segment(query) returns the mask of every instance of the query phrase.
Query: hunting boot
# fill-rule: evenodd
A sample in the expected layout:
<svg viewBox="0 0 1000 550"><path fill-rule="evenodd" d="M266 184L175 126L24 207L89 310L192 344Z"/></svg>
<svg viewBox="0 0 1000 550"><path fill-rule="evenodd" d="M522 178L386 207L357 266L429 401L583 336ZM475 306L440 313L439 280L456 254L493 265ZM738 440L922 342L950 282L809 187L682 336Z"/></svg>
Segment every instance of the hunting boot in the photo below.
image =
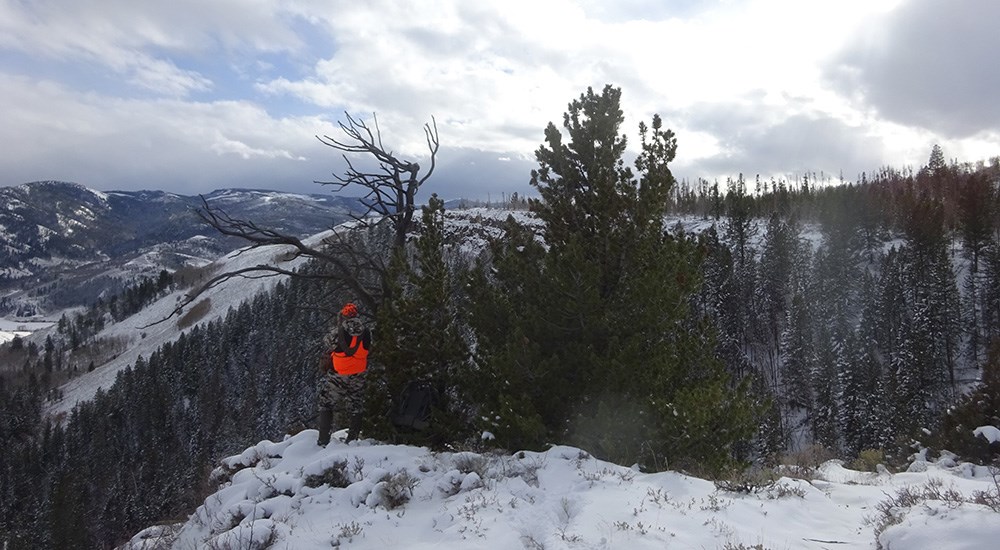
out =
<svg viewBox="0 0 1000 550"><path fill-rule="evenodd" d="M320 409L318 417L318 426L319 436L317 442L318 445L325 447L330 441L333 411L329 409Z"/></svg>
<svg viewBox="0 0 1000 550"><path fill-rule="evenodd" d="M363 418L361 414L356 414L351 417L350 424L347 436L344 443L348 443L358 438L360 433Z"/></svg>

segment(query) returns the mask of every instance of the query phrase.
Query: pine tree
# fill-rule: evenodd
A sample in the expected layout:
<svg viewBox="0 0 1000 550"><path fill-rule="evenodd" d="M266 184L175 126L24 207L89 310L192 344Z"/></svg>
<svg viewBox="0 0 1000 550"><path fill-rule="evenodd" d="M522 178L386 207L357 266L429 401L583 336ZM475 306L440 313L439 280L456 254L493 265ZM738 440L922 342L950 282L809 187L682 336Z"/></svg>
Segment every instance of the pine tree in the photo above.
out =
<svg viewBox="0 0 1000 550"><path fill-rule="evenodd" d="M812 373L816 368L816 358L814 331L811 312L801 290L793 295L782 337L782 345L785 350L785 357L782 367L782 389L781 396L789 413L796 410L810 411L813 407L814 399L810 382Z"/></svg>
<svg viewBox="0 0 1000 550"><path fill-rule="evenodd" d="M431 428L423 436L429 444L439 447L468 437L468 412L464 410L465 390L469 350L458 329L464 323L459 317L456 286L445 259L444 202L434 194L423 210L420 236L417 241L413 265L399 256L390 272L396 274L396 300L385 304L379 314L379 341L372 358L386 366L384 386L372 385L373 407L385 413L369 415L375 421L378 433L387 433L389 426L378 422L388 418L394 397L401 394L407 383L418 381L430 382L435 390L436 400L432 410Z"/></svg>
<svg viewBox="0 0 1000 550"><path fill-rule="evenodd" d="M959 228L964 254L969 263L969 268L964 281L965 299L966 325L969 336L966 355L975 366L984 355L984 350L987 343L983 332L984 326L983 317L985 310L982 295L982 286L980 268L984 254L990 244L995 222L995 190L984 177L979 175L970 175L962 186L958 200L959 212Z"/></svg>
<svg viewBox="0 0 1000 550"><path fill-rule="evenodd" d="M849 353L849 343L839 334L826 324L817 326L816 337L816 362L810 378L814 402L811 418L813 438L815 442L831 450L839 450L841 445L841 435L839 427L840 418L840 373L845 363L845 358Z"/></svg>
<svg viewBox="0 0 1000 550"><path fill-rule="evenodd" d="M778 393L778 388L781 382L780 367L783 358L782 335L793 289L793 277L796 271L795 266L800 254L798 244L798 231L796 225L784 222L776 212L770 217L762 248L755 302L757 304L755 340L759 342L758 363L773 392Z"/></svg>
<svg viewBox="0 0 1000 550"><path fill-rule="evenodd" d="M842 372L840 381L842 390L841 427L847 451L857 453L865 449L881 449L888 446L890 433L886 418L886 397L876 338L877 306L874 278L866 272L862 281L862 298L864 308L853 346L853 353Z"/></svg>
<svg viewBox="0 0 1000 550"><path fill-rule="evenodd" d="M755 292L758 283L757 254L751 240L757 233L756 220L753 219L752 200L747 194L745 182L741 173L736 181L729 181L726 199L726 220L724 224L724 235L726 244L730 247L732 262L732 271L729 282L731 294L729 306L726 311L733 317L724 323L730 333L726 336L736 342L738 356L735 362L728 365L738 378L749 375L763 376L757 352L755 333L763 332L759 322Z"/></svg>
<svg viewBox="0 0 1000 550"><path fill-rule="evenodd" d="M564 391L568 386L567 381L545 380L549 373L539 368L544 358L542 351L543 336L549 328L543 321L542 310L550 296L544 286L547 280L539 274L547 251L530 227L520 225L511 216L500 227L502 238L490 239L486 255L469 275L468 289L470 301L469 321L477 344L474 350L474 385L469 386L473 398L479 405L479 418L483 420L481 428L494 434L496 443L506 448L526 448L548 439L549 431L545 420L558 415L554 410L561 395L551 395Z"/></svg>
<svg viewBox="0 0 1000 550"><path fill-rule="evenodd" d="M524 308L521 319L513 319L507 337L516 339L511 350L524 351L529 359L507 354L508 346L486 351L498 363L485 365L487 370L511 373L519 367L525 372L518 378L536 383L522 428L544 425L549 438L578 444L610 459L656 463L665 460L717 468L731 459L734 444L751 432L751 408L743 387L734 392L713 356L710 329L690 317L690 300L698 285L699 250L690 238L665 233L663 222L673 178L667 166L676 153L676 140L656 116L650 126L640 125L641 152L636 162L639 179L622 163L626 139L617 133L623 118L619 105L620 91L609 86L599 95L591 89L571 103L563 121L570 138L568 144L553 123L545 130L546 143L536 153L540 166L531 177L543 199L532 206L544 224L544 240L549 249L533 257L532 267L516 272L531 282L502 280L506 271L498 271L498 286L511 290L501 302ZM496 336L482 335L480 346L497 340ZM518 256L517 252L500 252L499 257ZM537 291L537 295L522 294L521 289Z"/></svg>
<svg viewBox="0 0 1000 550"><path fill-rule="evenodd" d="M923 196L911 208L905 227L907 243L903 257L909 268L906 277L907 301L911 309L913 336L911 342L918 347L914 350L920 363L919 378L922 392L928 392L926 404L929 413L942 410L949 398L957 389L957 373L959 354L960 322L960 309L957 287L947 250L948 245L944 230L944 212L940 203ZM927 413L920 416L927 422Z"/></svg>
<svg viewBox="0 0 1000 550"><path fill-rule="evenodd" d="M701 269L703 282L694 301L699 314L710 317L714 322L716 330L716 354L723 362L728 372L737 377L745 376L751 369L741 344L741 339L744 329L741 316L742 309L739 304L732 250L720 239L714 224L700 236L700 245L705 251Z"/></svg>

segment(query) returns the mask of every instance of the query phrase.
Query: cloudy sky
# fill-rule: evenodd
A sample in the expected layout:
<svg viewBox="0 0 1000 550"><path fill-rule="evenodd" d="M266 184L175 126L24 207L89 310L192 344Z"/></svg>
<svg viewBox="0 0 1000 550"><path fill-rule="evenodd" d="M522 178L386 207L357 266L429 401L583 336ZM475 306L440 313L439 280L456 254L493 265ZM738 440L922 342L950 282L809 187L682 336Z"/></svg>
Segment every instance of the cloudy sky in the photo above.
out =
<svg viewBox="0 0 1000 550"><path fill-rule="evenodd" d="M343 171L343 160L314 136L333 134L345 111L365 118L376 112L385 142L398 153L419 161L427 157L422 125L435 117L442 144L436 173L427 189L446 197L497 198L501 193L530 192L527 180L547 121L560 121L567 103L589 87L621 86L626 132L635 144L637 124L658 112L679 137L675 176L724 180L739 173L791 178L809 171L852 179L885 165L920 167L937 142L950 160L975 161L1000 155L1000 41L994 27L1000 19L1000 2L989 0L505 0L501 1L175 0L0 0L0 186L52 178L77 182L99 189L164 189L192 195L228 186L326 192L314 182Z"/></svg>

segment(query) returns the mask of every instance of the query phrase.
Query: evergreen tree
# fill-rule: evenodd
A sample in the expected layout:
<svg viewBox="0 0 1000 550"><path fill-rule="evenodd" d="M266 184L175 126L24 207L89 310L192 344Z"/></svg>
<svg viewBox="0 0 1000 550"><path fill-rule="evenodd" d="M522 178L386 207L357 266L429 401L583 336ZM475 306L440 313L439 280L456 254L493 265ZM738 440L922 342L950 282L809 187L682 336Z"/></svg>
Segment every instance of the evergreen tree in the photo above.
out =
<svg viewBox="0 0 1000 550"><path fill-rule="evenodd" d="M784 222L776 212L769 219L761 254L759 269L758 284L755 289L757 308L754 338L758 343L757 361L765 378L775 394L779 392L778 388L781 383L780 368L783 358L782 335L793 289L793 278L796 273L796 264L802 254L798 248L798 230L796 225Z"/></svg>
<svg viewBox="0 0 1000 550"><path fill-rule="evenodd" d="M499 364L484 365L488 369L510 374L520 368L543 390L531 392L533 404L526 409L538 419L521 424L527 427L543 424L549 437L581 445L613 460L642 460L652 465L666 460L716 469L730 460L734 444L751 433L751 407L743 386L733 392L720 365L712 356L711 337L705 326L690 317L690 300L698 285L699 250L690 238L666 233L662 224L673 179L667 165L675 156L676 140L656 116L649 127L640 124L641 152L636 162L639 178L622 162L626 139L617 133L623 118L619 105L620 90L607 86L600 95L591 89L570 104L563 123L570 139L567 144L553 123L545 130L546 143L536 152L540 167L531 176L543 199L533 205L544 225L545 252L531 268L517 274L531 277L530 285L501 279L498 286L515 291L520 287L540 290L539 295L506 294L516 308L529 302L541 306L509 332L538 362L528 363L503 351L489 353ZM480 344L497 338L485 335Z"/></svg>
<svg viewBox="0 0 1000 550"><path fill-rule="evenodd" d="M726 221L724 225L725 242L729 245L732 259L732 271L729 282L731 303L726 312L734 317L721 324L733 333L723 336L728 340L734 341L738 350L736 361L728 365L737 378L749 375L764 376L757 348L755 334L765 332L760 325L755 293L758 282L756 250L750 241L757 234L757 222L753 219L752 198L747 195L746 184L741 173L736 181L730 181L726 198Z"/></svg>
<svg viewBox="0 0 1000 550"><path fill-rule="evenodd" d="M986 338L983 332L984 327L983 316L985 308L983 303L980 267L984 253L990 244L995 222L995 190L983 176L971 175L966 180L961 188L958 200L959 214L959 228L964 254L969 263L969 268L964 282L965 298L965 322L968 338L967 356L975 366L984 354Z"/></svg>
<svg viewBox="0 0 1000 550"><path fill-rule="evenodd" d="M737 377L745 376L751 368L742 345L742 338L745 328L743 324L745 309L740 303L739 298L740 289L734 271L733 251L719 237L714 224L701 235L701 245L705 252L705 258L702 264L703 283L695 300L696 306L701 314L710 316L714 321L716 329L716 352L730 374Z"/></svg>
<svg viewBox="0 0 1000 550"><path fill-rule="evenodd" d="M939 203L923 195L911 208L905 228L907 245L903 257L909 268L906 283L907 301L912 311L913 343L920 362L919 381L915 383L920 386L922 392L929 392L925 406L932 411L942 411L946 401L957 389L957 377L961 313L956 281L948 253L948 241L945 233L943 208Z"/></svg>
<svg viewBox="0 0 1000 550"><path fill-rule="evenodd" d="M374 359L387 366L382 386L373 383L370 393L374 398L374 409L381 412L370 415L376 425L376 433L388 434L391 429L385 421L395 403L393 397L400 395L408 382L423 381L432 383L436 398L432 410L432 421L428 432L421 435L425 442L438 447L460 440L469 435L468 412L464 408L464 386L467 375L468 348L458 329L463 324L458 310L457 289L445 259L444 202L433 194L423 211L420 237L417 241L413 265L398 255L396 265L389 272L397 275L393 294L398 299L384 305L379 315L379 340Z"/></svg>
<svg viewBox="0 0 1000 550"><path fill-rule="evenodd" d="M849 343L827 325L822 323L816 329L816 362L810 377L813 397L813 408L811 418L813 438L816 443L835 451L840 449L841 435L839 427L840 418L840 373L845 363L845 357L849 352Z"/></svg>
<svg viewBox="0 0 1000 550"><path fill-rule="evenodd" d="M782 366L782 398L788 411L811 411L814 403L812 388L810 381L817 362L812 314L801 290L793 295L782 337L782 345L785 351L785 359Z"/></svg>
<svg viewBox="0 0 1000 550"><path fill-rule="evenodd" d="M980 437L974 436L974 431L981 426L1000 426L1000 341L994 341L984 365L980 382L952 408L943 416L942 426L933 442L936 448L945 449L958 453L963 459L983 464L996 464L1000 456L1000 444L994 443L990 444Z"/></svg>
<svg viewBox="0 0 1000 550"><path fill-rule="evenodd" d="M853 454L866 449L884 449L890 442L890 428L886 420L887 411L885 390L876 339L877 303L875 296L875 279L866 271L862 281L862 298L864 309L853 347L853 354L841 375L842 400L841 421L842 432L847 450Z"/></svg>
<svg viewBox="0 0 1000 550"><path fill-rule="evenodd" d="M470 322L477 345L473 354L475 385L469 388L480 409L478 417L484 419L483 429L493 433L498 444L506 448L526 448L546 440L549 433L545 420L557 416L556 408L569 381L549 380L548 372L539 368L543 361L542 340L538 335L548 328L543 321L543 308L549 297L545 287L546 279L538 274L547 253L530 226L522 226L511 216L500 227L503 238L489 240L487 251L477 267L471 272L467 286L470 299ZM555 386L545 386L542 382L555 382Z"/></svg>

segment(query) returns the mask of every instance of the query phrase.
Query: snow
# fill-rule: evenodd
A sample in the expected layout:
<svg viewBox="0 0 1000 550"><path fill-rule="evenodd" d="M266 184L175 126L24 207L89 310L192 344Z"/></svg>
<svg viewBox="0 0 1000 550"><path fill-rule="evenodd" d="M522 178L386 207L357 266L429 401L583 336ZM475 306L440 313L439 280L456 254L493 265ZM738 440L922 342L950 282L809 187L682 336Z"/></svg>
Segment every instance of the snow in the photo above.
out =
<svg viewBox="0 0 1000 550"><path fill-rule="evenodd" d="M6 331L0 330L0 343L7 343L11 341L16 337L24 338L30 335L32 332L20 331Z"/></svg>
<svg viewBox="0 0 1000 550"><path fill-rule="evenodd" d="M168 317L189 289L175 291L155 302L137 314L119 323L111 324L98 334L98 338L118 339L126 343L128 350L92 371L70 380L61 387L62 399L49 403L46 412L50 416L57 418L69 413L77 403L92 399L99 389L108 389L115 383L118 372L134 364L138 357L146 357L166 343L175 341L182 332L177 326L177 316L159 324L153 324ZM229 309L271 288L285 276L252 279L236 278L205 292L195 303L208 299L211 305L210 311L197 323L202 324L224 317ZM219 268L218 273L266 264L279 264L283 268L296 269L305 263L304 257L284 262L289 247L276 246L253 249L242 249L232 252L215 262ZM304 240L305 244L315 244L333 233L328 230Z"/></svg>
<svg viewBox="0 0 1000 550"><path fill-rule="evenodd" d="M986 439L989 444L1000 442L1000 428L988 425L979 427L974 430L974 435L977 437L982 437Z"/></svg>
<svg viewBox="0 0 1000 550"><path fill-rule="evenodd" d="M319 202L323 199L317 196L298 193L293 193L273 191L263 191L248 189L225 189L217 191L214 195L205 198L208 202L217 201L225 201L235 197L237 198L249 195L262 197L265 204L272 202L278 199L296 199L308 202Z"/></svg>
<svg viewBox="0 0 1000 550"><path fill-rule="evenodd" d="M876 548L875 525L889 522L876 539L883 549L991 548L1000 535L1000 514L984 505L970 502L977 491L996 491L996 481L986 468L947 460L923 463L922 472L860 472L847 469L838 460L822 464L811 481L784 477L753 495L727 492L708 481L674 472L648 473L598 460L579 449L557 445L544 452L520 452L512 454L434 453L425 448L385 444L363 439L346 445L336 439L324 449L316 445L317 431L307 429L280 442L263 441L223 461L212 475L221 485L184 523L154 526L137 534L124 548L132 550L155 548L344 548L359 549L409 548L490 549L527 548L565 549L760 548L779 549ZM951 490L967 501L954 503L931 499L909 507L892 510L893 521L884 523L877 505L902 489L928 486ZM318 478L333 471L341 476L326 476L336 487Z"/></svg>
<svg viewBox="0 0 1000 550"><path fill-rule="evenodd" d="M16 337L26 338L36 331L48 328L56 324L51 322L34 320L34 321L0 318L0 343L8 343Z"/></svg>
<svg viewBox="0 0 1000 550"><path fill-rule="evenodd" d="M889 527L881 537L885 550L906 549L931 549L946 548L950 550L981 550L996 546L996 526L1000 521L998 514L984 506L971 504L956 508L940 501L930 501L913 509L903 517L900 524ZM992 539L985 538L984 533L994 533Z"/></svg>
<svg viewBox="0 0 1000 550"><path fill-rule="evenodd" d="M25 332L29 333L51 327L56 323L48 321L32 320L25 320L0 318L0 331L15 332Z"/></svg>
<svg viewBox="0 0 1000 550"><path fill-rule="evenodd" d="M316 430L304 430L279 442L263 441L223 461L213 475L219 489L182 523L151 526L137 534L124 549L179 548L314 548L601 549L723 548L810 549L836 548L885 549L993 548L1000 537L999 511L974 502L976 494L997 494L999 478L987 468L958 463L952 454L931 462L921 453L905 472L858 472L834 460L819 466L810 480L785 477L753 494L726 492L711 482L676 472L647 473L592 458L585 450L562 446L510 454L461 452L440 454L421 447L385 444L365 438L346 445L337 439L325 448L316 446ZM65 398L48 406L48 415L59 416L113 384L118 372L180 335L175 319L140 329L166 317L183 297L182 290L167 296L125 322L108 326L100 336L126 338L129 349L111 362L70 381L61 388ZM203 294L213 305L201 322L211 322L281 279L236 279ZM523 223L538 225L531 213L474 208L449 215L449 232L480 231L479 238L498 235L498 224L480 224L480 219L501 222L510 214ZM961 503L932 498L915 505L880 511L880 506L899 491L936 484L962 498ZM217 262L222 271L282 261L284 248L265 248L229 254ZM668 220L667 228L680 220L686 231L701 231L709 221L691 218ZM982 425L975 433L992 442L1000 441L1000 428ZM282 263L283 267L296 268L301 260ZM472 252L482 244L462 242ZM327 231L312 238L312 243L329 235ZM494 437L484 431L483 441Z"/></svg>

